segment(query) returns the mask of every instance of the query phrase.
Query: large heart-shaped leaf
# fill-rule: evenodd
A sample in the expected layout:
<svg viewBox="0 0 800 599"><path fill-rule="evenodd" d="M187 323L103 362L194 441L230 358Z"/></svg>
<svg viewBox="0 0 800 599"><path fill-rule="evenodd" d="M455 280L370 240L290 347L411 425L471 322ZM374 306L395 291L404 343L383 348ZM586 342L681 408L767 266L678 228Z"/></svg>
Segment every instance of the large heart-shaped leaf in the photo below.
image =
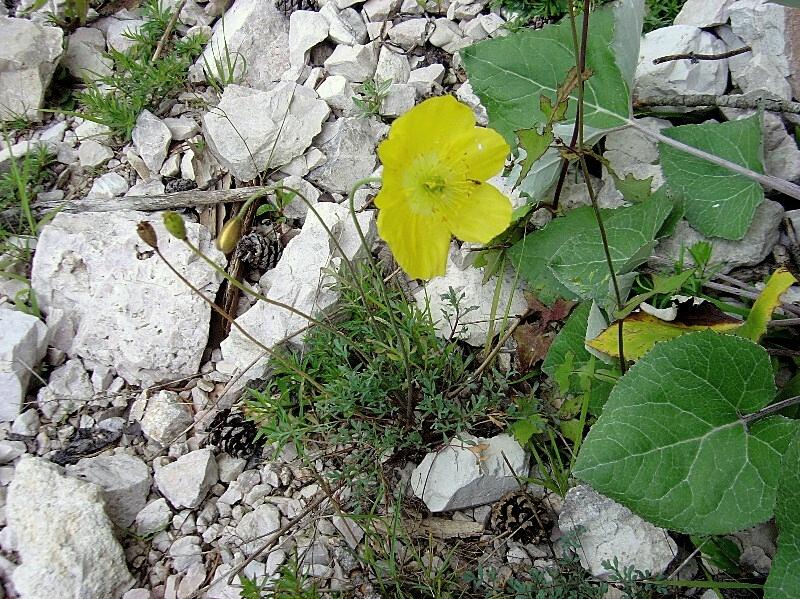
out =
<svg viewBox="0 0 800 599"><path fill-rule="evenodd" d="M775 512L776 523L779 529L778 542L778 550L772 562L770 574L765 585L765 599L792 599L800 596L800 516L800 444L800 430L799 428L783 458Z"/></svg>
<svg viewBox="0 0 800 599"><path fill-rule="evenodd" d="M662 169L668 186L673 193L686 201L685 217L693 227L705 235L722 237L728 239L741 239L746 233L752 221L755 210L765 197L760 184L746 177L661 143L660 148ZM666 136L763 174L760 117L756 114L749 118L722 123L708 123L668 128L662 132Z"/></svg>
<svg viewBox="0 0 800 599"><path fill-rule="evenodd" d="M773 513L782 457L794 433L796 422L777 415L745 425L741 416L754 413L769 404L776 395L769 355L763 348L746 339L707 331L689 334L657 345L622 377L607 401L603 413L587 435L575 465L574 474L600 492L616 500L658 526L692 534L721 534L739 530L769 519Z"/></svg>

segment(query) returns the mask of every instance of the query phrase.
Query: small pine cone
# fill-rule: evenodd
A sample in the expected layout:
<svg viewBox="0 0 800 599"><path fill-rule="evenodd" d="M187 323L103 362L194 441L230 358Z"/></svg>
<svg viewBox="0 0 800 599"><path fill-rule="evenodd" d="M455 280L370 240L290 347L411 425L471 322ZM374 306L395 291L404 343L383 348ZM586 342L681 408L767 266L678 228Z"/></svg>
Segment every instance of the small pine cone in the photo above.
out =
<svg viewBox="0 0 800 599"><path fill-rule="evenodd" d="M277 8L283 12L286 17L290 16L294 11L301 10L308 10L315 11L319 9L316 0L277 0L276 4Z"/></svg>
<svg viewBox="0 0 800 599"><path fill-rule="evenodd" d="M243 263L253 268L266 271L275 267L282 253L283 249L279 241L257 231L252 231L240 239L236 247L236 257Z"/></svg>
<svg viewBox="0 0 800 599"><path fill-rule="evenodd" d="M188 191L197 188L197 184L194 180L178 178L167 182L165 186L165 193L168 194L179 192Z"/></svg>
<svg viewBox="0 0 800 599"><path fill-rule="evenodd" d="M549 537L553 525L553 521L548 508L540 498L535 497L523 490L515 490L506 494L492 506L490 523L493 530L500 535L505 533L518 542L538 544Z"/></svg>
<svg viewBox="0 0 800 599"><path fill-rule="evenodd" d="M207 428L209 434L207 443L212 445L234 457L247 458L253 455L263 444L260 440L256 440L258 429L254 421L249 420L240 412L224 409L217 414Z"/></svg>

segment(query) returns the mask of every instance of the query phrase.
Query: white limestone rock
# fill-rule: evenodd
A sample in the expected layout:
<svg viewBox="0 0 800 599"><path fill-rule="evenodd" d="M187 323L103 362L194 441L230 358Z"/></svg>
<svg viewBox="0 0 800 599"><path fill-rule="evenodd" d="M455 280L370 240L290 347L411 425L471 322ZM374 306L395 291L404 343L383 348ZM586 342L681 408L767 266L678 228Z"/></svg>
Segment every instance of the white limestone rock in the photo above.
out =
<svg viewBox="0 0 800 599"><path fill-rule="evenodd" d="M151 173L158 173L166 157L172 137L170 130L164 122L147 110L143 110L139 115L132 133L132 140L137 152Z"/></svg>
<svg viewBox="0 0 800 599"><path fill-rule="evenodd" d="M45 92L63 54L63 30L59 27L44 26L26 19L0 16L0 38L3 42L0 46L0 122L21 116L38 121L40 117L39 109L42 104Z"/></svg>
<svg viewBox="0 0 800 599"><path fill-rule="evenodd" d="M150 440L165 446L172 444L193 422L193 418L184 405L177 393L167 390L162 390L151 397L147 397L147 392L143 392L142 397L135 402L131 409L131 415L132 419L139 421L143 434Z"/></svg>
<svg viewBox="0 0 800 599"><path fill-rule="evenodd" d="M377 66L377 51L374 43L350 46L344 45L338 45L330 56L324 62L324 66L330 75L341 75L351 82L361 83L373 77Z"/></svg>
<svg viewBox="0 0 800 599"><path fill-rule="evenodd" d="M329 30L328 35L333 42L350 46L365 43L368 38L366 26L358 12L351 8L346 8L340 11L335 8L331 2L322 6L319 12L328 22L329 26Z"/></svg>
<svg viewBox="0 0 800 599"><path fill-rule="evenodd" d="M197 373L207 340L210 307L180 281L137 235L137 222L145 220L151 223L158 235L160 249L175 268L204 294L214 297L221 277L194 255L185 245L165 232L160 214L131 211L113 212L72 214L61 212L41 231L33 263L32 284L52 335L51 345L71 356L80 356L96 364L113 367L129 384L147 385ZM213 260L223 264L225 258L213 246L208 230L200 224L186 222L187 234L192 243Z"/></svg>
<svg viewBox="0 0 800 599"><path fill-rule="evenodd" d="M111 74L113 67L113 61L104 55L106 48L106 41L102 32L96 28L86 27L78 27L69 37L67 47L61 63L74 77L84 80L93 80L99 77Z"/></svg>
<svg viewBox="0 0 800 599"><path fill-rule="evenodd" d="M281 185L297 191L302 194L307 202L313 205L317 205L321 192L314 187L314 186L298 176L291 175L285 178L281 181ZM299 197L295 197L284 208L283 213L286 217L298 219L302 222L304 222L309 209L308 204Z"/></svg>
<svg viewBox="0 0 800 599"><path fill-rule="evenodd" d="M374 77L376 81L383 81L390 80L395 84L403 84L407 82L411 73L409 62L407 58L404 54L394 51L388 46L383 45L380 50L378 60Z"/></svg>
<svg viewBox="0 0 800 599"><path fill-rule="evenodd" d="M165 498L160 498L150 502L143 508L138 513L135 517L135 531L137 535L144 536L148 536L161 531L165 529L172 520L173 514Z"/></svg>
<svg viewBox="0 0 800 599"><path fill-rule="evenodd" d="M94 394L94 389L89 375L80 359L73 358L57 368L51 374L47 386L39 390L37 402L42 413L53 420L57 420L64 415L74 412L91 400Z"/></svg>
<svg viewBox="0 0 800 599"><path fill-rule="evenodd" d="M193 535L176 539L169 548L168 554L171 559L173 568L178 572L185 572L195 565L203 563L203 552L200 546L201 538Z"/></svg>
<svg viewBox="0 0 800 599"><path fill-rule="evenodd" d="M217 464L213 454L208 448L193 451L162 467L155 474L155 482L159 491L170 503L175 508L195 508L199 506L209 490L218 480L218 473Z"/></svg>
<svg viewBox="0 0 800 599"><path fill-rule="evenodd" d="M271 504L264 504L247 513L236 526L236 538L242 543L238 548L248 557L257 551L263 544L266 536L280 528L281 519L279 509Z"/></svg>
<svg viewBox="0 0 800 599"><path fill-rule="evenodd" d="M395 15L401 7L402 0L367 0L363 7L363 12L369 22L382 22Z"/></svg>
<svg viewBox="0 0 800 599"><path fill-rule="evenodd" d="M398 117L414 107L416 99L416 91L414 87L406 84L392 84L389 88L380 108L381 115L389 117Z"/></svg>
<svg viewBox="0 0 800 599"><path fill-rule="evenodd" d="M639 59L635 74L634 96L641 99L662 95L673 96L677 95L704 94L720 95L725 91L728 79L728 64L726 60L700 61L679 60L653 65L653 60L662 56L692 52L706 54L718 54L725 51L725 44L713 34L689 25L676 25L654 30L645 35L640 46Z"/></svg>
<svg viewBox="0 0 800 599"><path fill-rule="evenodd" d="M94 168L103 164L114 157L114 152L107 146L93 139L88 139L80 144L78 148L78 158L82 167Z"/></svg>
<svg viewBox="0 0 800 599"><path fill-rule="evenodd" d="M311 147L306 153L295 158L280 169L283 173L291 176L304 177L312 170L325 163L327 158L323 153L316 148Z"/></svg>
<svg viewBox="0 0 800 599"><path fill-rule="evenodd" d="M145 21L141 19L129 19L123 20L112 18L109 22L106 32L107 44L108 48L116 50L120 52L127 52L136 42L128 36L131 34L135 34L139 32Z"/></svg>
<svg viewBox="0 0 800 599"><path fill-rule="evenodd" d="M447 52L453 54L472 42L465 38L462 33L457 24L445 17L436 18L434 30L428 41L434 46L441 48Z"/></svg>
<svg viewBox="0 0 800 599"><path fill-rule="evenodd" d="M75 122L79 124L74 128L74 133L78 141L82 143L87 140L93 140L102 144L109 144L114 134L108 126L88 120L81 119L80 117L75 117Z"/></svg>
<svg viewBox="0 0 800 599"><path fill-rule="evenodd" d="M449 255L445 275L431 279L425 286L426 294L417 294L416 301L420 310L429 310L439 336L446 338L454 337L462 339L471 346L481 347L485 344L490 322L497 278L493 278L488 283L484 283L482 270L458 262L455 247ZM508 305L508 320L505 326L510 326L518 317L527 311L527 304L520 289L515 288L512 277L506 275L502 282L501 294L493 325L496 332L501 325ZM451 287L458 297L464 296L458 304L461 312L474 307L478 309L473 310L458 323L457 329L453 331L453 323L454 307L442 296L447 296Z"/></svg>
<svg viewBox="0 0 800 599"><path fill-rule="evenodd" d="M415 69L410 72L407 83L415 88L418 97L423 97L433 92L436 87L442 84L445 68L442 64L435 63L428 66Z"/></svg>
<svg viewBox="0 0 800 599"><path fill-rule="evenodd" d="M429 36L433 31L433 26L429 25L428 19L423 18L404 20L395 25L389 30L388 35L389 39L395 44L406 50L410 50L414 47L423 45Z"/></svg>
<svg viewBox="0 0 800 599"><path fill-rule="evenodd" d="M38 142L25 140L7 147L2 143L0 143L0 174L7 173L11 167L12 160L18 161L28 154L37 151L40 145Z"/></svg>
<svg viewBox="0 0 800 599"><path fill-rule="evenodd" d="M12 309L7 306L0 306L0 342L0 422L10 422L15 420L24 401L31 374L46 354L48 337L47 328L44 323L34 316Z"/></svg>
<svg viewBox="0 0 800 599"><path fill-rule="evenodd" d="M477 124L481 126L486 126L488 123L488 114L485 107L481 103L480 99L474 91L469 81L465 81L456 91L456 98L470 107L475 115Z"/></svg>
<svg viewBox="0 0 800 599"><path fill-rule="evenodd" d="M326 101L331 108L340 110L346 115L352 114L355 110L355 104L353 100L355 93L351 84L344 76L338 75L333 75L328 77L321 83L317 89L319 96Z"/></svg>
<svg viewBox="0 0 800 599"><path fill-rule="evenodd" d="M219 63L225 66L228 62L225 53L227 48L231 62L235 61L233 79L239 84L261 90L269 89L274 82L279 80L290 65L289 38L289 22L277 8L272 0L236 0L233 5L217 23L214 27L212 37L196 64L200 69L207 68L214 76L227 81L231 73L224 72L220 73L215 58L221 59ZM221 70L225 71L227 67L223 66Z"/></svg>
<svg viewBox="0 0 800 599"><path fill-rule="evenodd" d="M137 196L144 196L163 195L165 192L165 187L160 178L155 178L142 181L133 186L124 194L126 197Z"/></svg>
<svg viewBox="0 0 800 599"><path fill-rule="evenodd" d="M411 475L410 484L415 495L422 500L433 513L479 506L497 501L507 492L518 488L519 484L515 476L527 477L528 456L512 435L504 434L489 438L479 438L467 434L452 439L446 447L437 452L427 454Z"/></svg>
<svg viewBox="0 0 800 599"><path fill-rule="evenodd" d="M315 11L298 10L293 12L290 17L289 41L290 59L292 65L302 65L306 63L308 51L317 44L325 40L328 36L330 26L325 16Z"/></svg>
<svg viewBox="0 0 800 599"><path fill-rule="evenodd" d="M720 25L727 24L729 17L729 12L730 6L737 0L687 0L674 20L674 25L689 25L701 28L708 28Z"/></svg>
<svg viewBox="0 0 800 599"><path fill-rule="evenodd" d="M781 116L773 112L765 111L762 118L763 124L763 157L765 173L785 180L795 182L800 180L800 150L797 145L794 135L789 133ZM755 110L745 110L722 108L722 113L730 120L736 120L749 117L755 114Z"/></svg>
<svg viewBox="0 0 800 599"><path fill-rule="evenodd" d="M765 199L756 209L751 226L742 240L728 240L720 238L708 238L694 229L684 219L679 222L673 235L660 241L654 252L656 257L674 262L683 257L685 267L693 265L693 261L685 250L700 241L710 241L713 247L711 262L723 275L740 266L754 266L761 263L771 252L780 238L780 225L785 212L779 203Z"/></svg>
<svg viewBox="0 0 800 599"><path fill-rule="evenodd" d="M188 140L200 132L200 127L194 119L184 116L179 117L168 117L162 120L169 130L173 140L180 141Z"/></svg>
<svg viewBox="0 0 800 599"><path fill-rule="evenodd" d="M101 488L108 516L116 526L125 529L131 525L139 512L145 507L151 483L150 469L140 458L125 454L114 454L81 459L76 465L67 466L67 474L81 480L95 484Z"/></svg>
<svg viewBox="0 0 800 599"><path fill-rule="evenodd" d="M56 466L41 458L25 457L17 464L14 479L9 488L6 509L8 525L16 539L16 547L22 562L13 572L12 581L17 592L26 599L51 599L55 597L79 597L83 599L118 599L134 582L127 568L124 553L113 533L113 528L104 509L102 490L95 485L62 475Z"/></svg>
<svg viewBox="0 0 800 599"><path fill-rule="evenodd" d="M276 267L265 274L260 281L261 290L268 298L291 305L301 312L316 317L333 309L338 301L338 293L328 284L332 278L322 270L331 268L339 269L341 261L335 243L329 238L322 224L313 213L309 213L300 234L289 241ZM235 321L270 349L293 333L305 328L309 324L305 318L274 305L258 302ZM237 329L232 329L230 335L220 344L224 360L216 364L218 370L229 374L255 363L244 375L242 383L263 376L268 364L261 349L243 336ZM316 205L316 210L340 244L348 259L363 255L363 250L347 206L322 202ZM365 211L357 216L369 244L375 240L374 211ZM291 343L301 346L304 336L303 332L291 338Z"/></svg>
<svg viewBox="0 0 800 599"><path fill-rule="evenodd" d="M375 149L379 140L387 133L388 127L372 119L353 117L344 117L324 124L320 135L314 140L316 145L328 158L325 164L309 173L308 179L317 186L334 193L349 193L357 181L368 176L374 171L376 163Z"/></svg>
<svg viewBox="0 0 800 599"><path fill-rule="evenodd" d="M210 149L221 165L235 177L243 181L252 180L261 172L269 168L282 166L306 151L315 136L321 131L323 122L331 112L328 105L312 90L291 82L280 82L266 86L265 92L234 85L227 86L218 107L202 115L204 133Z"/></svg>
<svg viewBox="0 0 800 599"><path fill-rule="evenodd" d="M677 546L666 530L656 527L633 513L629 509L598 493L586 484L571 488L564 499L562 510L559 516L559 527L563 534L583 526L583 531L578 537L581 549L578 553L583 567L595 576L605 577L611 573L601 565L604 560L612 561L616 557L620 562L620 568L632 566L641 571L649 570L654 576L663 573L677 553Z"/></svg>
<svg viewBox="0 0 800 599"><path fill-rule="evenodd" d="M87 195L87 199L109 199L126 194L129 189L129 185L126 179L114 171L103 175L94 180L91 188Z"/></svg>

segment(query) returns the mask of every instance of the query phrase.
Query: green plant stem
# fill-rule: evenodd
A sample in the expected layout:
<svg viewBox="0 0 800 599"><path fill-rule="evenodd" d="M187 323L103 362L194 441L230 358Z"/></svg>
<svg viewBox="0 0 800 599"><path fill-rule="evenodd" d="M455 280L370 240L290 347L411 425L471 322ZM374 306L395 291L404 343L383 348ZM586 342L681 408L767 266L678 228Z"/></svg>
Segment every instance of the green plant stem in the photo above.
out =
<svg viewBox="0 0 800 599"><path fill-rule="evenodd" d="M569 13L574 47L578 57L578 74L577 78L578 96L578 103L576 117L576 126L578 130L578 154L581 167L599 230L606 260L610 275L617 305L617 309L621 311L623 307L623 300L610 252L610 247L600 208L591 181L587 163L583 152L584 148L584 92L585 88L583 74L585 69L588 40L590 0L584 0L582 29L580 43L578 39L574 0L569 0ZM623 323L619 320L618 327L618 345L620 369L624 375L627 368L624 351Z"/></svg>
<svg viewBox="0 0 800 599"><path fill-rule="evenodd" d="M215 311L232 325L244 336L250 341L255 344L273 359L310 384L321 393L325 394L325 389L313 379L308 374L297 368L289 361L284 359L277 353L256 339L236 322L234 318L219 306L209 299L201 292L177 270L158 248L154 248L157 254L172 272L187 286Z"/></svg>
<svg viewBox="0 0 800 599"><path fill-rule="evenodd" d="M794 405L800 404L800 396L794 396L770 405L754 413L743 416L739 419L746 427L759 420L779 412Z"/></svg>

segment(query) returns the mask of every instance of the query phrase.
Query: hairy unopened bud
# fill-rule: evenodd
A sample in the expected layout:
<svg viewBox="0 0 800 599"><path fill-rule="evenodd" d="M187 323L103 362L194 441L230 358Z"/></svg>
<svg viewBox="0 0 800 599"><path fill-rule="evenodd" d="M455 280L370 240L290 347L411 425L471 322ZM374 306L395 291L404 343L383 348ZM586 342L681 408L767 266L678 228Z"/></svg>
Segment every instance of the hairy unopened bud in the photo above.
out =
<svg viewBox="0 0 800 599"><path fill-rule="evenodd" d="M140 221L137 225L137 232L139 236L146 244L155 249L158 249L158 241L156 232L150 222L144 221Z"/></svg>
<svg viewBox="0 0 800 599"><path fill-rule="evenodd" d="M217 248L225 254L228 255L234 250L240 238L242 227L242 220L238 215L225 224L215 243Z"/></svg>
<svg viewBox="0 0 800 599"><path fill-rule="evenodd" d="M183 217L179 214L173 211L167 211L163 213L163 222L166 229L171 235L180 240L185 240L187 235Z"/></svg>

